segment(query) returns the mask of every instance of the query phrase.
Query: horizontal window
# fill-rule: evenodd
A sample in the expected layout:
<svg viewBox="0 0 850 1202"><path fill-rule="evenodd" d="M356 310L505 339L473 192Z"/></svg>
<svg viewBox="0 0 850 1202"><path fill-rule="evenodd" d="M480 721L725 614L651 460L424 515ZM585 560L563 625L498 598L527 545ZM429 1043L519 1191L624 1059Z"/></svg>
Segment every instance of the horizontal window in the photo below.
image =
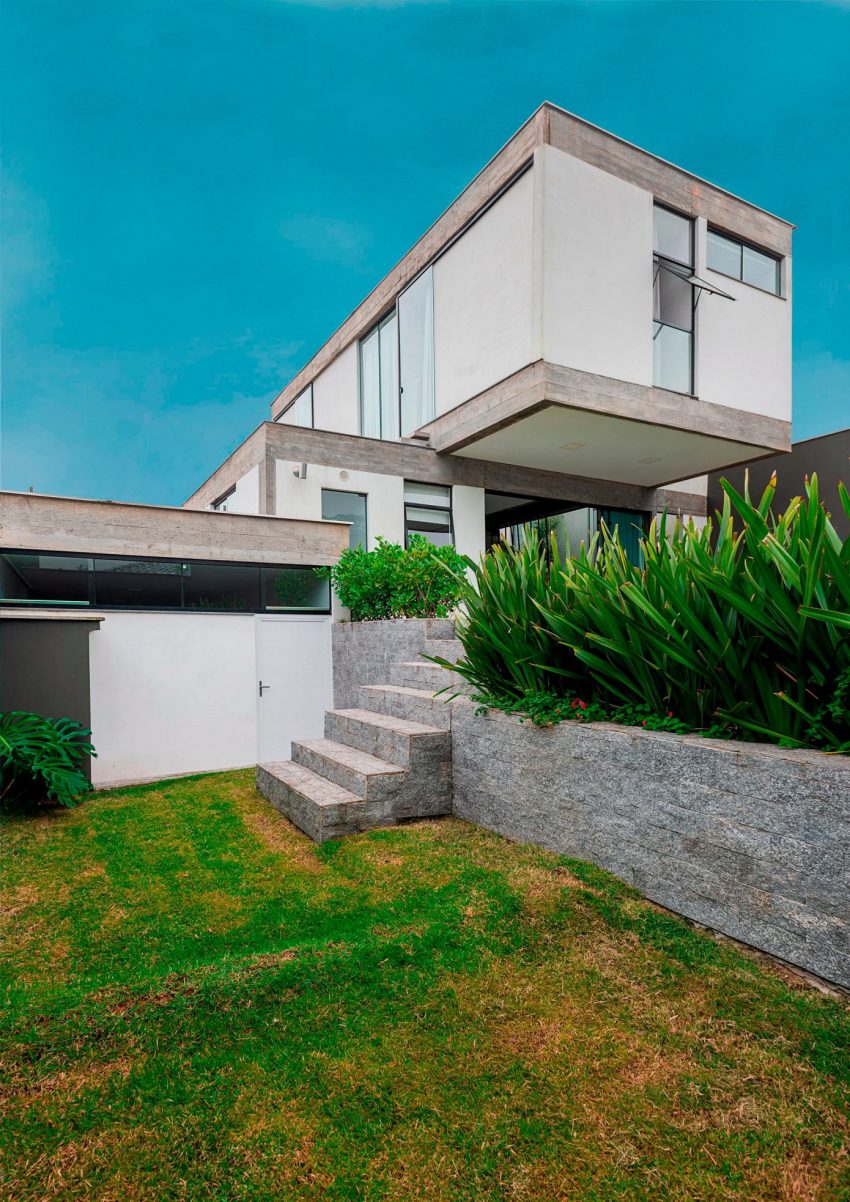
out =
<svg viewBox="0 0 850 1202"><path fill-rule="evenodd" d="M453 528L451 506L451 487L415 483L406 481L404 487L405 535L405 544L409 545L411 535L420 534L436 546L453 545Z"/></svg>
<svg viewBox="0 0 850 1202"><path fill-rule="evenodd" d="M305 567L172 560L135 557L96 557L11 550L0 553L0 605L89 607L134 610L173 610L219 612L309 611L327 613L330 609L329 581L317 577L313 568Z"/></svg>
<svg viewBox="0 0 850 1202"><path fill-rule="evenodd" d="M780 295L781 285L781 261L776 257L709 228L707 247L707 266L711 269L776 295Z"/></svg>

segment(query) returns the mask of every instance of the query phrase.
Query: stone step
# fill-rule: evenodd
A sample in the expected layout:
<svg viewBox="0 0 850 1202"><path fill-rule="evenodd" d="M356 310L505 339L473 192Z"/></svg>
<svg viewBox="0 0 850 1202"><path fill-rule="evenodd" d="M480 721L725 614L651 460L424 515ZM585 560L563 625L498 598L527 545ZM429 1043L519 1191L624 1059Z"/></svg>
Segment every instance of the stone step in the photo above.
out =
<svg viewBox="0 0 850 1202"><path fill-rule="evenodd" d="M358 798L345 788L328 780L300 764L288 761L258 765L256 778L258 789L275 808L318 843L392 822L390 801L365 801Z"/></svg>
<svg viewBox="0 0 850 1202"><path fill-rule="evenodd" d="M426 639L422 655L438 656L451 662L455 662L463 656L464 650L462 642L458 639L435 639Z"/></svg>
<svg viewBox="0 0 850 1202"><path fill-rule="evenodd" d="M352 708L326 711L325 720L325 737L403 767L410 767L414 758L451 757L450 733L432 725L364 709Z"/></svg>
<svg viewBox="0 0 850 1202"><path fill-rule="evenodd" d="M459 687L463 683L461 677L456 673L424 660L417 660L390 664L388 683L401 686L429 690L433 693L446 688L450 689Z"/></svg>
<svg viewBox="0 0 850 1202"><path fill-rule="evenodd" d="M443 730L451 729L451 708L447 695L435 697L431 690L395 685L368 685L360 686L359 693L363 708L431 725Z"/></svg>
<svg viewBox="0 0 850 1202"><path fill-rule="evenodd" d="M327 739L296 740L292 745L292 761L309 769L331 782L348 790L359 799L371 801L392 800L401 794L407 773L404 768L374 756L364 751Z"/></svg>

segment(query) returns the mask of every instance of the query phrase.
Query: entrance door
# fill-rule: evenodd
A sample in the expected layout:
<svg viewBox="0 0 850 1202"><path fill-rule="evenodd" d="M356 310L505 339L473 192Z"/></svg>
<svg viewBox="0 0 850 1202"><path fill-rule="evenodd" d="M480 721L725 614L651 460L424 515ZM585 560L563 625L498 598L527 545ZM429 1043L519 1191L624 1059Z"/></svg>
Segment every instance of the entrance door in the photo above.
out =
<svg viewBox="0 0 850 1202"><path fill-rule="evenodd" d="M332 707L331 635L331 618L323 615L258 616L256 620L258 720L258 763L264 763L290 759L290 743L294 739L322 737L325 710Z"/></svg>

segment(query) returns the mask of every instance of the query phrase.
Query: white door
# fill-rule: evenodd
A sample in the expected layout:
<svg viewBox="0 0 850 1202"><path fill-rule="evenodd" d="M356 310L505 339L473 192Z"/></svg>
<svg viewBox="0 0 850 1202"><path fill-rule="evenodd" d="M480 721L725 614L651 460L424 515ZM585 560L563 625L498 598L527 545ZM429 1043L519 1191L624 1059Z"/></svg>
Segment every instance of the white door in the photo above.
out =
<svg viewBox="0 0 850 1202"><path fill-rule="evenodd" d="M332 706L331 621L329 616L258 616L256 620L257 655L258 739L258 763L265 763L290 759L290 743L294 739L322 737L325 711Z"/></svg>

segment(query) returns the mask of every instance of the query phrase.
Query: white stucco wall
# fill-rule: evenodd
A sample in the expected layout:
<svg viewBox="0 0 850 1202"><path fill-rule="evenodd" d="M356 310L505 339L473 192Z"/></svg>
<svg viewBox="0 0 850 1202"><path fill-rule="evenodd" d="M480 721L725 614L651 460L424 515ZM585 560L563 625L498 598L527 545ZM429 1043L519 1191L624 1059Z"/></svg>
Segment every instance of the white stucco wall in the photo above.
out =
<svg viewBox="0 0 850 1202"><path fill-rule="evenodd" d="M697 309L695 375L695 390L700 399L787 421L791 420L792 369L791 314L791 259L786 257L783 271L785 297L779 297L706 268L707 225L700 219L697 230L696 249L698 274L736 299L731 301L719 296L703 295Z"/></svg>
<svg viewBox="0 0 850 1202"><path fill-rule="evenodd" d="M111 612L90 639L91 704L93 740L99 756L92 763L92 781L97 784L247 766L257 761L255 633L253 615Z"/></svg>
<svg viewBox="0 0 850 1202"><path fill-rule="evenodd" d="M355 342L342 351L313 382L314 428L341 433L359 434L359 383L358 344Z"/></svg>
<svg viewBox="0 0 850 1202"><path fill-rule="evenodd" d="M367 494L367 527L368 549L373 550L379 535L395 543L404 542L403 481L401 477L349 470L345 479L340 468L308 464L306 479L297 479L293 473L299 464L284 460L276 460L276 493L278 515L316 520L321 519L321 490L325 488Z"/></svg>
<svg viewBox="0 0 850 1202"><path fill-rule="evenodd" d="M540 257L542 277L541 331L542 357L553 363L645 385L652 384L652 194L548 145L535 150L535 169L542 247Z"/></svg>
<svg viewBox="0 0 850 1202"><path fill-rule="evenodd" d="M452 491L452 508L456 551L477 561L484 551L485 535L485 491L481 488L459 485L454 485Z"/></svg>
<svg viewBox="0 0 850 1202"><path fill-rule="evenodd" d="M533 225L534 187L533 172L527 172L434 264L434 325L436 388L436 413L444 413L533 361L532 333L533 285Z"/></svg>
<svg viewBox="0 0 850 1202"><path fill-rule="evenodd" d="M228 512L251 514L257 514L261 513L259 491L259 466L255 465L242 477L237 481L234 492L227 498L226 507Z"/></svg>

